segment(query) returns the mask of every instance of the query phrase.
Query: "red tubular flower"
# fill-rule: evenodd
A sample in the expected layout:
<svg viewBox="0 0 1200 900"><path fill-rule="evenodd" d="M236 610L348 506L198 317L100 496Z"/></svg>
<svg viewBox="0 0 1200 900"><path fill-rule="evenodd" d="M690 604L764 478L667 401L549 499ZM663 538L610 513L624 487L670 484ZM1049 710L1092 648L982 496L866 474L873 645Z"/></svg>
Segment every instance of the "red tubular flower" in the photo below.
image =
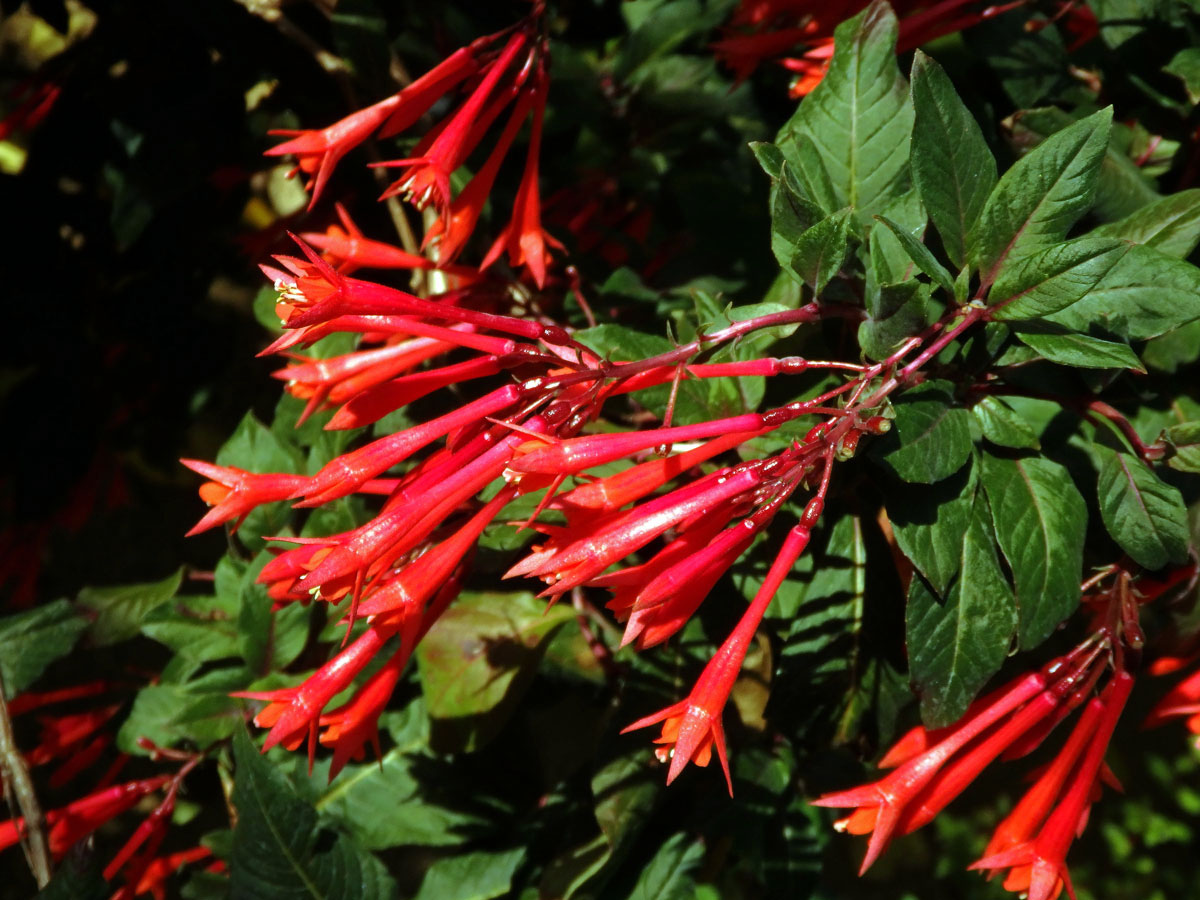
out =
<svg viewBox="0 0 1200 900"><path fill-rule="evenodd" d="M984 852L984 857L991 857L1027 841L1033 837L1052 809L1067 779L1075 769L1080 755L1091 740L1105 708L1104 701L1095 697L1087 706L1075 726L1070 737L1053 761L1041 774L1033 786L1011 812L997 827Z"/></svg>
<svg viewBox="0 0 1200 900"><path fill-rule="evenodd" d="M333 697L347 687L382 647L391 634L371 626L352 643L337 654L299 685L281 690L261 692L236 692L231 696L271 701L255 716L254 723L261 727L271 727L262 748L264 752L279 743L293 750L308 736L310 768L315 750L316 732L321 712Z"/></svg>
<svg viewBox="0 0 1200 900"><path fill-rule="evenodd" d="M365 389L348 399L326 425L327 430L349 429L361 427L374 423L384 416L444 387L496 374L501 371L500 357L490 354L463 362L405 375Z"/></svg>
<svg viewBox="0 0 1200 900"><path fill-rule="evenodd" d="M338 162L345 154L378 131L383 138L407 128L429 109L440 97L477 71L478 65L475 57L480 41L457 51L437 66L396 94L354 113L323 129L294 131L278 130L271 133L293 138L265 152L267 156L296 155L299 169L312 176L310 209L315 203Z"/></svg>
<svg viewBox="0 0 1200 900"><path fill-rule="evenodd" d="M532 105L534 97L533 92L526 90L520 96L499 139L484 164L449 207L446 215L436 220L426 233L424 244L437 246L440 262L447 263L457 258L473 231L493 186L501 165Z"/></svg>
<svg viewBox="0 0 1200 900"><path fill-rule="evenodd" d="M418 366L427 360L455 349L456 344L427 338L417 338L368 350L361 350L331 358L308 360L298 356L300 363L273 372L272 376L286 382L286 390L294 396L309 401L297 421L297 428L323 405L338 405L352 398L362 391Z"/></svg>
<svg viewBox="0 0 1200 900"><path fill-rule="evenodd" d="M666 782L671 784L689 761L703 767L708 763L715 745L731 797L733 793L722 722L723 710L744 661L745 655L764 614L778 588L808 543L810 532L803 524L792 527L758 591L737 625L710 660L687 698L657 713L640 719L623 729L621 733L663 722L662 735L654 742L660 745L655 754L663 761L671 759Z"/></svg>
<svg viewBox="0 0 1200 900"><path fill-rule="evenodd" d="M748 463L732 469L724 469L631 510L609 523L590 523L593 527L581 534L571 532L567 540L559 541L556 535L543 550L534 553L510 569L504 576L529 575L542 578L550 585L541 596L554 596L589 581L613 563L636 551L671 527L700 511L712 508L752 489L761 482L760 464Z"/></svg>
<svg viewBox="0 0 1200 900"><path fill-rule="evenodd" d="M451 202L450 177L466 160L490 123L507 104L509 98L502 96L494 103L493 93L502 79L527 45L528 36L522 29L512 34L496 61L490 64L485 75L471 95L453 116L419 145L414 157L379 164L384 166L409 168L409 172L390 186L383 196L403 195L412 200L419 209L431 204L443 215L448 210Z"/></svg>
<svg viewBox="0 0 1200 900"><path fill-rule="evenodd" d="M644 431L590 435L551 443L531 444L529 448L514 459L511 467L515 472L562 475L578 473L586 469L622 459L635 453L665 444L728 435L735 432L760 431L766 424L764 414L748 413L742 415L683 426L649 429Z"/></svg>
<svg viewBox="0 0 1200 900"><path fill-rule="evenodd" d="M346 153L363 142L381 127L402 102L402 94L396 94L350 115L321 130L275 130L272 134L292 136L289 140L266 151L266 156L296 155L298 168L311 177L307 187L313 192L308 208L312 208L337 164Z"/></svg>
<svg viewBox="0 0 1200 900"><path fill-rule="evenodd" d="M1200 735L1200 670L1197 670L1173 687L1153 708L1147 716L1143 724L1144 728L1157 727L1175 718L1186 717L1186 726L1192 734Z"/></svg>
<svg viewBox="0 0 1200 900"><path fill-rule="evenodd" d="M497 239L480 265L481 270L488 268L506 250L511 267L526 266L539 290L544 286L548 256L546 249L547 244L560 251L564 249L562 244L544 231L541 224L541 212L539 189L539 156L548 83L543 77L537 87L533 121L524 174L518 190L512 219Z"/></svg>
<svg viewBox="0 0 1200 900"><path fill-rule="evenodd" d="M153 778L130 782L97 791L62 808L47 811L44 818L48 827L49 848L55 859L60 858L76 843L110 820L133 807L144 797L168 783L173 776L161 776ZM20 818L0 823L0 851L19 842L25 819Z"/></svg>
<svg viewBox="0 0 1200 900"><path fill-rule="evenodd" d="M170 876L186 865L203 860L211 856L211 850L202 846L195 847L153 859L140 874L130 896L140 896L148 893L156 900L166 900L166 883Z"/></svg>
<svg viewBox="0 0 1200 900"><path fill-rule="evenodd" d="M860 872L864 873L883 851L900 821L907 806L930 784L941 769L955 754L997 722L1044 691L1050 678L1061 668L1061 660L1043 670L1022 677L989 706L964 721L949 735L925 751L909 759L878 782L849 790L823 795L812 803L817 806L857 808L852 814L836 823L835 828L855 834L872 833Z"/></svg>
<svg viewBox="0 0 1200 900"><path fill-rule="evenodd" d="M236 467L217 465L194 459L180 459L181 464L211 480L200 486L200 497L214 507L186 534L191 536L231 520L236 520L231 530L236 531L249 513L260 504L289 499L295 496L296 490L309 481L305 476L288 474L255 474Z"/></svg>
<svg viewBox="0 0 1200 900"><path fill-rule="evenodd" d="M433 266L433 262L426 257L415 255L387 243L366 238L341 203L336 203L335 208L343 227L332 225L323 233L317 232L302 233L299 237L333 259L341 273L346 274L359 268L402 269L425 269Z"/></svg>
<svg viewBox="0 0 1200 900"><path fill-rule="evenodd" d="M330 782L349 760L362 758L365 744L370 742L377 757L382 757L378 736L378 719L391 696L412 649L402 646L378 671L371 676L347 703L319 717L319 724L323 729L319 739L320 744L334 748L329 774Z"/></svg>
<svg viewBox="0 0 1200 900"><path fill-rule="evenodd" d="M1133 685L1133 676L1126 672L1118 672L1105 690L1102 715L1081 762L1071 775L1070 785L1035 837L1008 849L985 857L971 865L971 869L1011 869L1004 883L1006 889L1026 893L1029 900L1054 900L1065 885L1072 898L1074 894L1065 862L1066 853L1080 828L1080 824L1086 814L1109 741Z"/></svg>

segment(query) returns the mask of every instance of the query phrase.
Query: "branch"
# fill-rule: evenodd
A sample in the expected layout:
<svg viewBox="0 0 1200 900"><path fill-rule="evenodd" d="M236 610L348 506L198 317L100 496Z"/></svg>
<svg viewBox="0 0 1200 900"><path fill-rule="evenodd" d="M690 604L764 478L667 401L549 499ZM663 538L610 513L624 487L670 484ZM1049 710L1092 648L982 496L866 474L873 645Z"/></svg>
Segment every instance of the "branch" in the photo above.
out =
<svg viewBox="0 0 1200 900"><path fill-rule="evenodd" d="M0 677L0 776L3 780L5 799L14 816L20 815L23 819L23 828L18 829L26 859L40 889L49 883L52 871L43 815L24 759L16 745L3 684Z"/></svg>

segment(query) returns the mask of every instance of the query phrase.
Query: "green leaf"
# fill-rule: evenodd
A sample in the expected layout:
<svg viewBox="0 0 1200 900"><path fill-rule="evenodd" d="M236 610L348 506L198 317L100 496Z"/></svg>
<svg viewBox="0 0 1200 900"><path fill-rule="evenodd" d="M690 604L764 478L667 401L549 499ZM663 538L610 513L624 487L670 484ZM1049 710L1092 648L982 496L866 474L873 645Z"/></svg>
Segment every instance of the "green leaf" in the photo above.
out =
<svg viewBox="0 0 1200 900"><path fill-rule="evenodd" d="M229 597L213 597L186 597L173 604L163 604L146 615L141 626L142 633L188 658L200 663L238 656L240 637L238 628L236 597L232 604Z"/></svg>
<svg viewBox="0 0 1200 900"><path fill-rule="evenodd" d="M322 816L333 821L367 849L375 850L404 845L447 846L460 844L468 840L471 831L486 824L477 816L439 803L436 796L437 783L424 783L417 777L421 766L429 764L429 756L416 753L424 741L399 746L387 752L381 760L348 765L316 801L316 806Z"/></svg>
<svg viewBox="0 0 1200 900"><path fill-rule="evenodd" d="M916 280L881 286L873 303L869 305L868 316L859 326L857 337L863 353L869 358L879 360L885 359L901 341L921 331L929 323L931 287Z"/></svg>
<svg viewBox="0 0 1200 900"><path fill-rule="evenodd" d="M661 787L661 779L652 756L639 749L617 757L605 763L592 777L591 788L595 800L594 814L601 833L591 840L552 862L542 880L540 896L570 898L583 890L584 896L599 897L604 883L633 847L646 825Z"/></svg>
<svg viewBox="0 0 1200 900"><path fill-rule="evenodd" d="M1076 333L1042 333L1017 331L1016 337L1048 361L1070 366L1089 368L1109 368L1128 369L1142 373L1146 371L1140 360L1127 344L1104 340Z"/></svg>
<svg viewBox="0 0 1200 900"><path fill-rule="evenodd" d="M870 309L873 294L883 285L899 283L913 279L917 273L912 258L900 241L887 227L876 227L870 222L868 245L867 283L863 300ZM923 239L928 222L928 217L916 191L911 190L889 202L881 214L885 216L919 243Z"/></svg>
<svg viewBox="0 0 1200 900"><path fill-rule="evenodd" d="M968 236L997 180L996 164L976 121L963 104L941 66L917 49L912 65L911 82L915 117L912 136L912 178L949 257L957 268L966 262ZM935 273L925 270L933 278Z"/></svg>
<svg viewBox="0 0 1200 900"><path fill-rule="evenodd" d="M1194 105L1200 102L1200 48L1188 47L1178 52L1162 70L1179 78L1185 87L1189 101Z"/></svg>
<svg viewBox="0 0 1200 900"><path fill-rule="evenodd" d="M1005 172L989 196L969 238L969 252L986 284L995 280L1009 261L1017 259L1041 247L1062 241L1071 225L1090 207L1095 193L1100 164L1107 147L1112 115L1112 108L1106 108L1050 136Z"/></svg>
<svg viewBox="0 0 1200 900"><path fill-rule="evenodd" d="M1142 340L1159 336L1200 318L1200 268L1148 246L1133 246L1096 286L1077 302L1046 318L1073 331L1089 332L1095 325L1126 340Z"/></svg>
<svg viewBox="0 0 1200 900"><path fill-rule="evenodd" d="M396 886L381 863L346 836L322 834L316 811L296 794L282 774L262 757L243 730L234 735L235 780L232 801L238 813L230 862L230 900L283 900L287 898L370 900L396 897Z"/></svg>
<svg viewBox="0 0 1200 900"><path fill-rule="evenodd" d="M1017 320L1039 318L1061 310L1079 301L1108 275L1129 250L1129 245L1112 239L1084 238L1039 249L1005 267L988 293L992 319L1000 320Z"/></svg>
<svg viewBox="0 0 1200 900"><path fill-rule="evenodd" d="M498 732L529 685L552 632L574 617L569 605L559 604L547 611L545 602L528 593L468 593L463 593L437 621L418 646L416 653L427 710L434 721L433 744L440 749L477 750Z"/></svg>
<svg viewBox="0 0 1200 900"><path fill-rule="evenodd" d="M1169 466L1180 471L1200 474L1200 422L1184 422L1166 429L1161 437L1170 445L1175 453L1166 460Z"/></svg>
<svg viewBox="0 0 1200 900"><path fill-rule="evenodd" d="M454 856L436 861L427 871L415 900L487 900L509 894L513 876L527 853L524 847L495 852L483 851Z"/></svg>
<svg viewBox="0 0 1200 900"><path fill-rule="evenodd" d="M238 667L219 668L185 684L164 683L147 686L138 691L133 706L118 732L116 744L123 752L146 756L149 752L138 744L138 738L144 737L163 747L175 746L182 742L190 742L202 748L230 736L243 720L241 701L228 697L228 692L245 688L254 677L246 669Z"/></svg>
<svg viewBox="0 0 1200 900"><path fill-rule="evenodd" d="M1097 445L1096 452L1100 460L1097 486L1101 516L1110 535L1136 562L1148 569L1158 569L1170 562L1181 562L1187 558L1188 537L1187 512L1178 489L1163 482L1150 468L1132 455Z"/></svg>
<svg viewBox="0 0 1200 900"><path fill-rule="evenodd" d="M1151 247L1162 253L1182 259L1188 256L1200 241L1200 189L1190 189L1164 197L1140 208L1124 218L1101 226L1091 232L1091 236L1115 238Z"/></svg>
<svg viewBox="0 0 1200 900"><path fill-rule="evenodd" d="M103 877L99 858L88 843L81 842L67 854L58 867L49 883L36 894L35 900L104 900L112 894L111 889Z"/></svg>
<svg viewBox="0 0 1200 900"><path fill-rule="evenodd" d="M691 900L697 887L693 874L698 868L704 856L704 845L688 834L680 832L667 839L659 848L655 855L643 870L629 900Z"/></svg>
<svg viewBox="0 0 1200 900"><path fill-rule="evenodd" d="M881 0L876 0L861 13L843 23L835 30L835 51L827 74L781 131L778 143L787 157L790 143L806 138L818 151L834 191L837 207L852 206L861 217L870 217L908 189L908 162L913 113L905 81L894 59L898 24L890 7Z"/></svg>
<svg viewBox="0 0 1200 900"><path fill-rule="evenodd" d="M952 295L954 291L954 278L933 256L926 246L890 219L882 216L875 216L881 222L896 236L904 250L921 271L930 276L937 285Z"/></svg>
<svg viewBox="0 0 1200 900"><path fill-rule="evenodd" d="M88 623L67 599L60 599L47 604L0 618L0 669L5 695L10 699L30 686L50 664L70 653L80 637L88 629Z"/></svg>
<svg viewBox="0 0 1200 900"><path fill-rule="evenodd" d="M1020 646L1027 649L1043 641L1076 607L1080 594L1083 546L1087 521L1087 506L1064 466L1042 457L1003 458L984 453L982 479L991 507L997 540L1013 574L1019 617Z"/></svg>
<svg viewBox="0 0 1200 900"><path fill-rule="evenodd" d="M971 521L978 481L977 466L964 467L953 476L931 486L917 486L895 483L887 484L885 497L887 513L897 544L938 596L945 597L962 564L963 538Z"/></svg>
<svg viewBox="0 0 1200 900"><path fill-rule="evenodd" d="M795 244L789 263L790 270L819 294L840 269L849 249L851 210L846 208L832 214L802 233Z"/></svg>
<svg viewBox="0 0 1200 900"><path fill-rule="evenodd" d="M77 598L78 604L92 611L97 615L89 630L91 641L98 646L107 646L131 638L139 632L143 621L150 612L175 596L182 582L183 572L182 568L158 582L98 588L88 587L81 590Z"/></svg>
<svg viewBox="0 0 1200 900"><path fill-rule="evenodd" d="M1040 443L1037 432L1015 411L998 397L984 396L972 409L980 425L985 438L996 445L1017 449L1040 449Z"/></svg>
<svg viewBox="0 0 1200 900"><path fill-rule="evenodd" d="M1089 0L1098 21L1099 32L1103 41L1111 48L1115 48L1137 36L1151 23L1160 17L1163 13L1161 0Z"/></svg>
<svg viewBox="0 0 1200 900"><path fill-rule="evenodd" d="M1152 369L1168 374L1172 374L1182 367L1200 360L1200 320L1195 320L1148 341L1143 348L1141 356L1145 364Z"/></svg>
<svg viewBox="0 0 1200 900"><path fill-rule="evenodd" d="M1012 590L1002 572L992 535L986 505L981 495L974 500L967 527L958 537L959 575L942 602L918 576L910 583L906 613L906 641L909 652L910 675L920 695L922 718L927 727L941 727L955 722L965 711L977 692L1004 663L1017 622L1017 612Z"/></svg>
<svg viewBox="0 0 1200 900"><path fill-rule="evenodd" d="M949 382L931 381L907 391L894 401L895 419L891 430L877 445L876 458L904 481L927 484L934 483L953 474L967 461L971 451L970 414L964 409L953 405Z"/></svg>
<svg viewBox="0 0 1200 900"><path fill-rule="evenodd" d="M791 177L785 177L772 187L771 204L771 217L772 225L771 240L772 250L781 267L788 270L797 243L803 234L824 217L822 210L799 194L793 187L794 181ZM784 176L790 176L791 172L787 162L783 162L780 169Z"/></svg>

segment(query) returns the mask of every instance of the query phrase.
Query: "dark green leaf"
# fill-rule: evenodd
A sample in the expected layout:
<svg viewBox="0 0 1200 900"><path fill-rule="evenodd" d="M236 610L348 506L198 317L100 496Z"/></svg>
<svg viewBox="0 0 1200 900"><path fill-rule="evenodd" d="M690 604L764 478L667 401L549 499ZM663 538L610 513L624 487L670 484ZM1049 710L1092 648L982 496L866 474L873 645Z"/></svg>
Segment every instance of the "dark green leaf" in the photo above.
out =
<svg viewBox="0 0 1200 900"><path fill-rule="evenodd" d="M1130 347L1126 344L1073 333L1058 334L1052 333L1022 332L1018 331L1015 336L1045 359L1064 365L1089 368L1112 368L1127 369L1144 373L1146 370Z"/></svg>
<svg viewBox="0 0 1200 900"><path fill-rule="evenodd" d="M895 63L896 19L890 7L881 0L875 0L865 11L838 26L835 35L835 52L827 74L781 131L779 142L785 155L790 154L787 145L801 137L810 141L820 154L837 199L837 207L850 206L863 218L878 213L889 200L907 191L909 148L913 117L906 84Z"/></svg>
<svg viewBox="0 0 1200 900"><path fill-rule="evenodd" d="M772 225L771 240L773 253L782 268L788 270L797 243L805 232L822 219L823 211L792 189L792 178L785 178L773 187L771 198L771 215ZM792 171L785 161L782 165L783 174L788 175Z"/></svg>
<svg viewBox="0 0 1200 900"><path fill-rule="evenodd" d="M819 294L839 270L848 252L850 235L851 210L847 208L834 213L805 231L797 240L788 267Z"/></svg>
<svg viewBox="0 0 1200 900"><path fill-rule="evenodd" d="M550 636L574 615L568 605L559 604L547 611L545 602L528 593L463 593L437 621L419 645L416 653L427 710L434 721L434 744L440 749L478 749L498 732L529 685Z"/></svg>
<svg viewBox="0 0 1200 900"><path fill-rule="evenodd" d="M880 285L899 283L913 279L917 272L910 254L906 251L898 238L886 227L875 227L871 222L868 239L868 251L867 284L864 300L869 309L873 301L872 294L878 291ZM924 236L928 222L928 216L915 190L910 190L886 205L881 215L885 216L919 242Z"/></svg>
<svg viewBox="0 0 1200 900"><path fill-rule="evenodd" d="M95 612L96 617L90 628L90 640L100 647L126 640L139 632L143 621L150 612L168 601L176 594L182 582L183 570L179 569L161 581L139 584L98 588L88 587L80 591L77 601L80 605Z"/></svg>
<svg viewBox="0 0 1200 900"><path fill-rule="evenodd" d="M1090 0L1098 22L1100 36L1109 47L1115 48L1137 36L1150 24L1162 15L1162 5L1160 0Z"/></svg>
<svg viewBox="0 0 1200 900"><path fill-rule="evenodd" d="M1200 48L1188 47L1178 52L1162 70L1179 78L1185 87L1189 101L1194 105L1200 102Z"/></svg>
<svg viewBox="0 0 1200 900"><path fill-rule="evenodd" d="M954 278L933 256L926 246L918 240L909 232L890 219L883 216L876 216L896 237L908 256L922 272L930 276L937 285L950 294L954 293Z"/></svg>
<svg viewBox="0 0 1200 900"><path fill-rule="evenodd" d="M994 281L1008 263L1044 246L1062 241L1070 227L1090 206L1095 192L1100 164L1107 147L1113 111L1108 107L1050 136L1005 172L991 193L969 237L970 254L986 283Z"/></svg>
<svg viewBox="0 0 1200 900"><path fill-rule="evenodd" d="M1174 451L1174 455L1168 458L1168 465L1177 470L1194 473L1200 473L1200 422L1186 422L1166 429L1162 436Z"/></svg>
<svg viewBox="0 0 1200 900"><path fill-rule="evenodd" d="M1144 206L1122 219L1101 226L1091 232L1091 236L1116 238L1151 247L1162 253L1179 258L1186 258L1200 241L1200 189L1189 189L1162 198Z"/></svg>
<svg viewBox="0 0 1200 900"><path fill-rule="evenodd" d="M959 574L943 602L918 576L910 583L906 615L906 642L909 653L910 674L921 697L922 719L929 728L946 726L960 718L977 692L1004 662L1018 620L1012 591L1000 567L985 503L981 494L974 500L967 528L958 534Z"/></svg>
<svg viewBox="0 0 1200 900"><path fill-rule="evenodd" d="M47 604L0 618L0 667L5 695L10 699L30 686L51 663L71 652L79 638L88 629L88 622L65 598Z"/></svg>
<svg viewBox="0 0 1200 900"><path fill-rule="evenodd" d="M1200 268L1147 246L1132 247L1098 284L1076 303L1046 318L1073 331L1088 332L1094 324L1127 340L1141 340L1158 336L1200 318Z"/></svg>
<svg viewBox="0 0 1200 900"><path fill-rule="evenodd" d="M281 773L261 756L243 730L234 736L235 776L233 802L238 814L230 863L232 900L282 900L286 898L368 900L396 897L396 887L383 865L343 834L328 840L322 835L316 811L295 793Z"/></svg>
<svg viewBox="0 0 1200 900"><path fill-rule="evenodd" d="M698 868L704 856L704 845L688 834L680 832L667 839L659 848L655 855L643 870L629 900L692 900L696 886L693 874Z"/></svg>
<svg viewBox="0 0 1200 900"><path fill-rule="evenodd" d="M1042 457L1010 459L984 454L983 481L991 507L997 540L1013 574L1019 615L1020 645L1026 649L1041 643L1076 606L1080 595L1083 545L1087 521L1087 506L1064 466Z"/></svg>
<svg viewBox="0 0 1200 900"><path fill-rule="evenodd" d="M1150 468L1132 455L1097 445L1095 450L1100 460L1097 486L1101 516L1110 535L1137 562L1148 569L1158 569L1170 562L1182 562L1187 556L1188 537L1187 512L1178 489L1163 482Z"/></svg>
<svg viewBox="0 0 1200 900"><path fill-rule="evenodd" d="M1037 449L1041 446L1037 433L1021 416L999 398L985 395L972 409L980 425L985 438L995 444L1016 449Z"/></svg>
<svg viewBox="0 0 1200 900"><path fill-rule="evenodd" d="M879 442L875 457L904 481L928 484L945 478L957 471L967 460L971 452L970 415L964 408L951 405L953 401L946 382L928 382L906 392L894 401L895 417L891 431Z"/></svg>
<svg viewBox="0 0 1200 900"><path fill-rule="evenodd" d="M965 263L968 236L997 180L996 164L977 123L963 104L940 65L918 50L914 58L911 75L912 97L915 110L913 133L912 177L949 257L957 268Z"/></svg>
<svg viewBox="0 0 1200 900"><path fill-rule="evenodd" d="M989 291L989 302L992 307L992 317L998 320L1017 320L1039 318L1063 309L1080 300L1107 275L1129 250L1129 244L1111 239L1084 238L1039 249L1005 267Z"/></svg>
<svg viewBox="0 0 1200 900"><path fill-rule="evenodd" d="M460 844L468 839L471 829L480 827L484 822L477 816L441 805L428 795L432 787L421 783L417 776L418 765L427 758L416 754L424 741L414 741L394 748L386 753L381 762L371 761L348 765L316 801L318 811L367 848L373 850L402 845L445 846Z"/></svg>
<svg viewBox="0 0 1200 900"><path fill-rule="evenodd" d="M867 357L878 360L885 359L901 341L923 330L930 318L930 285L915 281L907 281L892 285L883 285L878 291L868 317L859 325L858 340L863 352Z"/></svg>
<svg viewBox="0 0 1200 900"><path fill-rule="evenodd" d="M526 855L525 847L501 851L481 851L454 856L439 860L428 869L415 900L487 900L509 894L513 875Z"/></svg>
<svg viewBox="0 0 1200 900"><path fill-rule="evenodd" d="M1165 334L1147 341L1142 351L1142 359L1148 367L1157 371L1170 374L1200 358L1200 319L1181 326Z"/></svg>
<svg viewBox="0 0 1200 900"><path fill-rule="evenodd" d="M945 597L962 564L963 538L971 521L977 487L977 466L972 465L961 470L952 477L931 486L916 486L894 483L887 486L886 509L898 546L930 584L937 595Z"/></svg>
<svg viewBox="0 0 1200 900"><path fill-rule="evenodd" d="M102 868L93 846L88 841L80 841L62 860L49 883L36 894L35 900L104 900L113 892L102 876Z"/></svg>

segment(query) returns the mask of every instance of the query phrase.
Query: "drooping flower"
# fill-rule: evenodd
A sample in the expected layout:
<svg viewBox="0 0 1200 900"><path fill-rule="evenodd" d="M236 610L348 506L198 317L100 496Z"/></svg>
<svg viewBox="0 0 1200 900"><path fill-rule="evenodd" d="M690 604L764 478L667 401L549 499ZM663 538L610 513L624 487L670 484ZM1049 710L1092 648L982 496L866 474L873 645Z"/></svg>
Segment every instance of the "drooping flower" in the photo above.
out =
<svg viewBox="0 0 1200 900"><path fill-rule="evenodd" d="M384 137L406 128L423 115L440 97L476 72L478 68L477 43L457 51L433 69L397 93L350 115L323 129L317 130L282 130L271 132L293 138L266 151L267 156L296 155L299 169L310 175L311 207L315 204L334 169L343 156L378 131Z"/></svg>
<svg viewBox="0 0 1200 900"><path fill-rule="evenodd" d="M663 722L662 733L655 743L660 745L655 752L660 760L670 762L667 778L668 785L678 776L689 761L703 767L707 765L715 745L731 797L733 792L722 721L723 710L740 671L750 644L766 610L779 587L808 543L811 530L801 524L792 528L759 589L736 626L706 666L687 698L656 713L638 720L623 729L622 733Z"/></svg>
<svg viewBox="0 0 1200 900"><path fill-rule="evenodd" d="M1074 894L1065 860L1066 853L1078 833L1091 802L1093 792L1111 736L1133 685L1134 678L1127 672L1117 672L1109 683L1102 698L1104 707L1094 733L1080 763L1071 774L1069 786L1035 837L1002 851L984 857L971 865L972 869L1011 869L1003 887L1027 895L1028 900L1054 900L1065 886L1073 898Z"/></svg>
<svg viewBox="0 0 1200 900"><path fill-rule="evenodd" d="M133 781L99 790L61 808L48 810L45 814L49 849L54 858L61 858L74 844L117 816L133 807L143 798L171 781L172 776L165 775L148 779ZM19 842L25 819L19 818L0 823L0 851Z"/></svg>
<svg viewBox="0 0 1200 900"><path fill-rule="evenodd" d="M544 286L548 259L547 244L560 251L564 249L560 242L545 232L542 226L539 181L539 158L546 99L547 83L543 77L537 89L532 128L523 177L518 190L512 218L504 230L496 240L480 265L480 269L486 269L498 259L502 252L507 252L510 265L515 268L526 266L539 290Z"/></svg>
<svg viewBox="0 0 1200 900"><path fill-rule="evenodd" d="M191 536L223 523L234 520L233 531L237 529L251 511L261 504L289 499L294 495L296 490L308 480L305 476L279 473L255 474L233 466L220 466L195 459L180 459L183 465L210 479L200 487L200 496L213 507L187 534Z"/></svg>

